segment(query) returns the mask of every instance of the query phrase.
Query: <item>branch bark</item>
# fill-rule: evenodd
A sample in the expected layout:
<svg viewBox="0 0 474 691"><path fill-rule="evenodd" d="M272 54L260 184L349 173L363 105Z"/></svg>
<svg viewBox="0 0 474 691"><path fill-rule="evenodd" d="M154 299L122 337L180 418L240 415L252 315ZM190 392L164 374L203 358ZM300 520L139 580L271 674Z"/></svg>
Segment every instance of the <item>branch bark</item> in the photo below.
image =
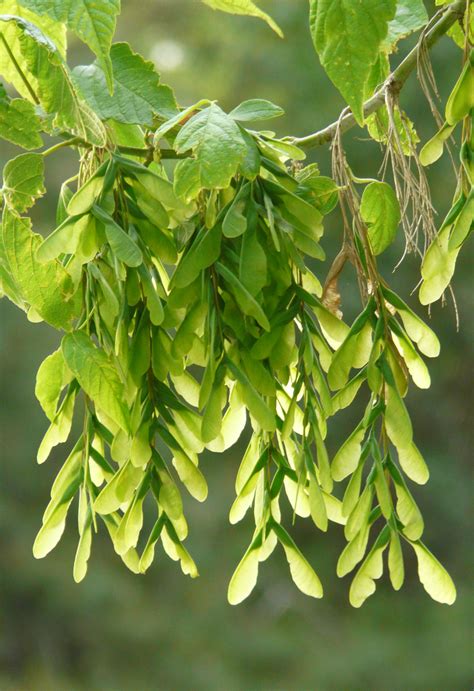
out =
<svg viewBox="0 0 474 691"><path fill-rule="evenodd" d="M379 109L385 102L385 95L388 88L398 93L408 78L417 65L418 53L417 45L389 76L379 90L369 99L364 103L364 116L366 117ZM347 114L343 115L343 111L337 121L314 133L303 137L291 139L291 143L302 148L309 149L331 142L338 129L342 134L358 124L351 111L347 108ZM434 45L449 29L455 22L463 17L466 6L465 0L457 0L446 8L445 12L442 16L426 34L424 40L425 44L428 48Z"/></svg>

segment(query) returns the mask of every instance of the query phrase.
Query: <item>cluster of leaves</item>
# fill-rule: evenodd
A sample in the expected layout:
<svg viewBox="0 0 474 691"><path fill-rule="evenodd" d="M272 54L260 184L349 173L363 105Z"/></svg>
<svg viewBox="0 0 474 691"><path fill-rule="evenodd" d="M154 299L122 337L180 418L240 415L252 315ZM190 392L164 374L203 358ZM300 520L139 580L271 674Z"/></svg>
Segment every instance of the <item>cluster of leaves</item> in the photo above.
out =
<svg viewBox="0 0 474 691"><path fill-rule="evenodd" d="M50 2L42 0L4 1L10 13L0 16L0 71L21 97L0 93L0 136L28 150L9 161L3 169L0 290L34 321L44 320L64 333L60 347L40 365L35 392L51 423L38 449L38 462L45 462L54 447L69 440L76 419L81 429L56 478L33 550L39 559L56 547L76 496L79 540L74 567L75 581L85 577L94 534L104 522L116 551L131 571L142 574L151 566L157 544L193 578L199 571L184 544L188 533L181 492L182 485L198 502L207 498L207 484L198 462L204 448L219 453L236 443L249 420L253 432L236 477L236 496L229 518L235 524L253 507L254 527L249 545L229 584L229 601L235 605L249 595L257 581L259 565L281 544L296 586L311 597L322 597L322 583L284 526L286 502L293 516L309 517L324 532L330 520L342 525L348 542L337 564L340 577L362 562L352 582L349 601L358 608L373 591L383 569L383 551L389 546L388 568L394 589L405 580L400 537L417 553L420 581L435 600L452 604L456 591L448 574L422 542L423 520L405 478L423 485L428 479L428 468L414 443L411 423L404 401L410 377L421 389L431 384L423 356L434 357L440 352L436 335L380 277L375 258L395 240L402 213L396 194L387 181L354 181L364 187L344 249L357 270L364 308L350 328L341 318L335 262L323 287L311 268L326 258L321 245L324 215L332 211L345 191L311 164L303 167L305 152L290 140L250 128L250 123L277 117L284 111L266 100L250 99L226 114L215 102L203 100L183 110L150 64L123 43L111 44L118 2ZM414 2L393 2L361 9L348 24L344 2L312 2L312 25L317 51L361 124L364 101L386 75L388 56L400 38L426 23L425 14L407 15ZM44 193L44 158L66 146L75 147L80 155L78 175L63 184L57 207L57 228L44 239L33 232L27 212ZM472 184L472 132L465 124L461 182L455 206L433 247L446 235L444 252L456 252L466 237L472 222L472 192L466 193L466 179ZM468 61L447 105L447 124L422 153L428 164L458 121L468 119L472 105L472 64ZM360 422L331 461L325 446L328 419L352 403L366 382L370 398ZM65 60L65 27L76 32L97 54L96 62L70 71ZM248 0L204 0L214 8L271 19ZM433 275L432 247L425 258L422 293L435 300L441 293L426 287ZM43 132L61 140L39 154ZM335 491L335 483L350 478L341 500ZM354 60L362 31L366 52ZM372 527L378 534L367 552ZM336 40L347 26L347 41Z"/></svg>

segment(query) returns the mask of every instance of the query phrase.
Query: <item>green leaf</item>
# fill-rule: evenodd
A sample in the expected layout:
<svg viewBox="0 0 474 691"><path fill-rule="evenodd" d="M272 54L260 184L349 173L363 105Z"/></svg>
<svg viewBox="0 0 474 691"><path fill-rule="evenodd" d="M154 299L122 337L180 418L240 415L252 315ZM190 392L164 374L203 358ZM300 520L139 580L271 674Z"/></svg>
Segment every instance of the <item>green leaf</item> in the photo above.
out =
<svg viewBox="0 0 474 691"><path fill-rule="evenodd" d="M372 67L378 59L381 46L387 35L389 21L394 18L396 7L395 0L380 1L372 0L356 3L351 0L310 0L311 11L310 22L313 41L322 65L351 108L358 123L363 124L363 102L366 95L366 86Z"/></svg>
<svg viewBox="0 0 474 691"><path fill-rule="evenodd" d="M36 252L42 241L42 237L31 232L31 219L19 217L5 206L3 214L3 220L0 232L0 245L4 255L8 272L22 297L35 311L43 319L56 328L67 330L71 330L71 322L79 316L80 304L80 297L75 288L71 279L62 265L57 262L39 263L36 259Z"/></svg>
<svg viewBox="0 0 474 691"><path fill-rule="evenodd" d="M282 38L283 34L280 28L272 18L266 13L257 7L252 0L203 0L203 2L211 7L211 8L237 15L245 15L259 18L263 20Z"/></svg>
<svg viewBox="0 0 474 691"><path fill-rule="evenodd" d="M191 150L194 154L194 158L179 163L186 164L187 175L192 172L199 187L207 189L228 187L231 179L236 173L239 166L246 154L247 148L237 124L216 105L212 104L192 117L180 130L175 140L175 148L178 154Z"/></svg>
<svg viewBox="0 0 474 691"><path fill-rule="evenodd" d="M66 364L88 396L92 399L96 406L115 422L122 429L128 434L130 428L129 411L125 404L125 390L111 359L104 351L96 347L88 335L80 330L64 336L62 343L62 350Z"/></svg>
<svg viewBox="0 0 474 691"><path fill-rule="evenodd" d="M15 99L11 99L4 97L0 99L0 137L20 146L25 149L35 149L41 147L43 143L40 133L42 128L40 119L36 113L34 105L28 101L19 98Z"/></svg>
<svg viewBox="0 0 474 691"><path fill-rule="evenodd" d="M68 131L94 145L104 146L106 142L106 131L99 119L79 95L74 87L71 75L57 47L42 33L40 29L24 19L7 15L0 15L0 30L22 70L28 75L28 79L35 96L46 113L55 115L52 124L59 129ZM0 73L13 84L20 94L29 100L34 100L30 91L18 75L2 42L0 42Z"/></svg>
<svg viewBox="0 0 474 691"><path fill-rule="evenodd" d="M309 596L320 599L323 595L323 587L317 575L285 529L280 525L273 521L272 527L284 549L289 566L292 578L294 582L301 592Z"/></svg>
<svg viewBox="0 0 474 691"><path fill-rule="evenodd" d="M400 207L395 193L389 184L381 182L373 182L365 188L361 200L360 211L362 219L367 223L369 240L373 253L377 255L384 251L395 239L397 230L401 217Z"/></svg>
<svg viewBox="0 0 474 691"><path fill-rule="evenodd" d="M450 605L454 603L456 599L456 588L450 576L440 563L421 541L410 542L416 554L418 562L418 570L420 581L428 594L436 601L441 603Z"/></svg>
<svg viewBox="0 0 474 691"><path fill-rule="evenodd" d="M132 267L140 266L143 262L143 256L141 250L131 237L118 225L110 215L98 206L94 205L92 209L94 216L104 224L107 239L114 254L126 265Z"/></svg>
<svg viewBox="0 0 474 691"><path fill-rule="evenodd" d="M412 33L420 29L427 23L429 18L423 0L397 0L397 4L395 16L389 23L387 35L381 47L389 53L393 52L398 42Z"/></svg>
<svg viewBox="0 0 474 691"><path fill-rule="evenodd" d="M272 119L284 115L284 110L278 106L267 100L263 99L252 99L244 101L240 104L229 113L229 117L241 122L264 120Z"/></svg>
<svg viewBox="0 0 474 691"><path fill-rule="evenodd" d="M24 19L40 29L51 41L56 47L63 58L66 58L67 46L67 35L66 26L61 22L55 20L47 15L41 15L26 7L28 0L0 0L0 12L3 14L13 15Z"/></svg>
<svg viewBox="0 0 474 691"><path fill-rule="evenodd" d="M266 315L260 305L239 280L229 269L219 262L216 265L217 270L229 285L234 295L239 306L244 314L251 316L267 331L270 331L270 324Z"/></svg>
<svg viewBox="0 0 474 691"><path fill-rule="evenodd" d="M20 213L24 212L28 209L45 193L44 180L44 159L41 154L31 153L24 153L8 161L3 170L3 187L2 191L6 202Z"/></svg>
<svg viewBox="0 0 474 691"><path fill-rule="evenodd" d="M39 402L47 417L52 421L55 416L61 392L65 386L69 383L71 376L67 369L61 349L58 349L46 358L41 364L38 370L36 380L35 394Z"/></svg>
<svg viewBox="0 0 474 691"><path fill-rule="evenodd" d="M97 56L100 64L106 75L107 85L110 92L113 88L112 65L109 53L113 36L115 32L116 18L120 11L120 0L19 0L22 5L41 15L46 15L59 22L65 23L68 29L74 32Z"/></svg>
<svg viewBox="0 0 474 691"><path fill-rule="evenodd" d="M76 67L73 71L73 77L87 101L102 120L113 119L117 122L152 126L154 116L159 115L165 118L171 118L178 110L172 90L167 86L160 83L160 78L152 63L133 51L127 43L116 43L112 46L110 54L113 68L113 95L107 92L105 75L98 63Z"/></svg>
<svg viewBox="0 0 474 691"><path fill-rule="evenodd" d="M390 116L385 105L384 105L366 118L366 124L369 134L373 139L386 145L395 137L397 137L401 151L407 156L412 156L416 150L416 146L420 141L414 125L405 112L401 110L399 106L395 105Z"/></svg>

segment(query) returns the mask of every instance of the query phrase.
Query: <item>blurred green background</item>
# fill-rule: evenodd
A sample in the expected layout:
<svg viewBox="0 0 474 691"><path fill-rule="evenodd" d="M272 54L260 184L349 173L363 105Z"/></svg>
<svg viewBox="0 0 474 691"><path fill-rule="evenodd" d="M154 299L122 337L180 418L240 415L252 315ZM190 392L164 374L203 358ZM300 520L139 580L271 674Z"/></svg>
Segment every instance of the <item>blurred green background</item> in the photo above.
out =
<svg viewBox="0 0 474 691"><path fill-rule="evenodd" d="M211 492L205 505L188 502L190 525L189 549L198 562L201 578L191 582L158 548L156 563L144 578L126 571L103 533L95 539L87 580L78 586L72 581L72 565L77 536L72 514L61 545L45 560L35 561L30 552L52 480L67 451L60 447L45 466L37 467L34 454L47 423L34 397L34 377L41 360L58 345L59 337L48 326L28 324L24 315L4 300L0 303L1 461L0 540L0 690L86 690L333 691L467 691L472 688L472 641L470 584L472 523L469 513L472 388L472 245L461 257L454 285L461 319L461 332L456 332L453 308L434 306L431 323L442 339L442 355L430 365L432 389L408 395L417 441L432 468L429 486L412 488L426 519L425 540L451 572L458 588L458 600L451 608L433 603L417 581L415 560L407 553L407 580L401 592L392 591L385 577L360 611L349 607L347 595L350 577L340 580L335 577L335 562L344 542L336 525L324 536L307 522L298 519L291 532L320 575L326 590L322 602L303 597L291 583L284 556L278 552L263 567L256 592L236 609L226 603L227 582L250 537L250 522L231 527L226 519L244 443L221 455L208 454L202 461ZM343 103L317 63L307 27L306 0L274 0L261 3L284 28L285 40L281 41L260 21L214 13L196 0L124 0L116 40L128 40L135 49L156 62L164 80L174 86L184 106L202 97L216 98L227 109L247 98L266 97L284 107L287 115L274 124L280 134L306 135L334 119ZM41 232L51 232L57 187L74 163L71 153L48 158L49 198L38 207L36 226ZM403 247L401 243L383 259L384 274L420 314L424 312L410 293L416 284L419 261L411 256L392 277L392 271ZM357 175L374 177L382 159L379 146L363 142L366 133L359 129L346 136L350 160ZM446 98L460 68L460 52L445 38L434 48L432 59L441 94ZM436 128L416 80L412 77L402 96L424 142ZM428 172L439 217L449 209L455 183L446 157ZM328 444L333 453L355 418L341 415L332 421ZM342 228L335 213L327 221L326 248L335 248ZM92 56L72 38L70 57L71 64L89 62ZM331 172L327 149L311 154L326 175ZM351 297L350 271L343 278L345 292ZM14 149L2 146L2 164ZM401 53L413 44L407 39Z"/></svg>

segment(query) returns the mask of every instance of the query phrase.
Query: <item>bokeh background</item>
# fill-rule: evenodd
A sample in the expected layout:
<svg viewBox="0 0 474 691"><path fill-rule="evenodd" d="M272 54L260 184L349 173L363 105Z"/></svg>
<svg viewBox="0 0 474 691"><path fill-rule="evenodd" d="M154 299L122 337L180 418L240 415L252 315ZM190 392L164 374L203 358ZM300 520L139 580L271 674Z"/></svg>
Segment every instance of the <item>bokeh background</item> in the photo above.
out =
<svg viewBox="0 0 474 691"><path fill-rule="evenodd" d="M4 300L0 305L1 458L0 521L0 689L34 691L90 690L303 691L467 691L472 688L472 639L470 593L472 523L469 512L471 474L468 465L472 441L472 246L462 254L454 285L462 324L457 333L452 306L432 308L432 325L442 339L442 355L431 364L432 389L408 395L417 441L432 468L428 486L412 488L426 519L425 540L451 572L458 588L458 600L451 608L433 603L417 581L415 560L407 553L407 578L402 592L393 593L385 577L360 611L349 607L347 595L350 578L336 579L334 566L344 542L336 525L324 536L300 518L291 531L324 581L325 597L321 602L303 597L290 581L284 556L278 552L264 566L254 595L236 609L226 603L227 582L248 541L251 527L247 521L234 528L226 521L244 442L221 455L208 454L202 460L211 491L206 504L187 503L191 529L188 545L199 564L201 578L191 582L158 548L156 563L144 578L127 573L104 534L96 538L86 581L76 586L72 579L72 565L77 536L72 514L61 545L45 560L34 561L31 549L53 478L66 452L61 447L42 468L36 465L35 452L47 423L34 397L34 377L41 360L57 346L59 338L48 326L29 324L24 315ZM128 40L135 49L156 62L164 80L173 85L183 106L207 96L229 109L248 97L266 97L284 107L287 115L273 124L280 134L306 135L333 120L344 104L321 69L309 38L306 0L269 0L261 4L278 19L286 35L282 42L260 21L215 13L196 0L124 0L116 40ZM47 234L53 227L55 191L75 162L68 152L48 159L49 196L36 211L36 227ZM410 257L393 276L392 271L402 249L402 240L383 259L384 272L421 315L423 311L411 291L417 283L418 259ZM365 142L366 134L360 129L346 136L350 160L357 176L375 176L382 157L378 146ZM460 54L446 37L433 50L432 59L442 97L447 96L460 68ZM447 156L429 171L434 203L441 217L448 210L455 187ZM402 96L424 142L436 127L414 76ZM334 452L355 418L348 414L332 420L328 444ZM335 213L326 221L326 248L335 249L342 228ZM88 63L93 57L71 37L70 63ZM308 158L319 162L322 173L330 174L329 151L319 150ZM349 306L354 308L350 272L342 279ZM3 144L1 151L2 164L14 150ZM400 49L400 56L414 44L407 39Z"/></svg>

